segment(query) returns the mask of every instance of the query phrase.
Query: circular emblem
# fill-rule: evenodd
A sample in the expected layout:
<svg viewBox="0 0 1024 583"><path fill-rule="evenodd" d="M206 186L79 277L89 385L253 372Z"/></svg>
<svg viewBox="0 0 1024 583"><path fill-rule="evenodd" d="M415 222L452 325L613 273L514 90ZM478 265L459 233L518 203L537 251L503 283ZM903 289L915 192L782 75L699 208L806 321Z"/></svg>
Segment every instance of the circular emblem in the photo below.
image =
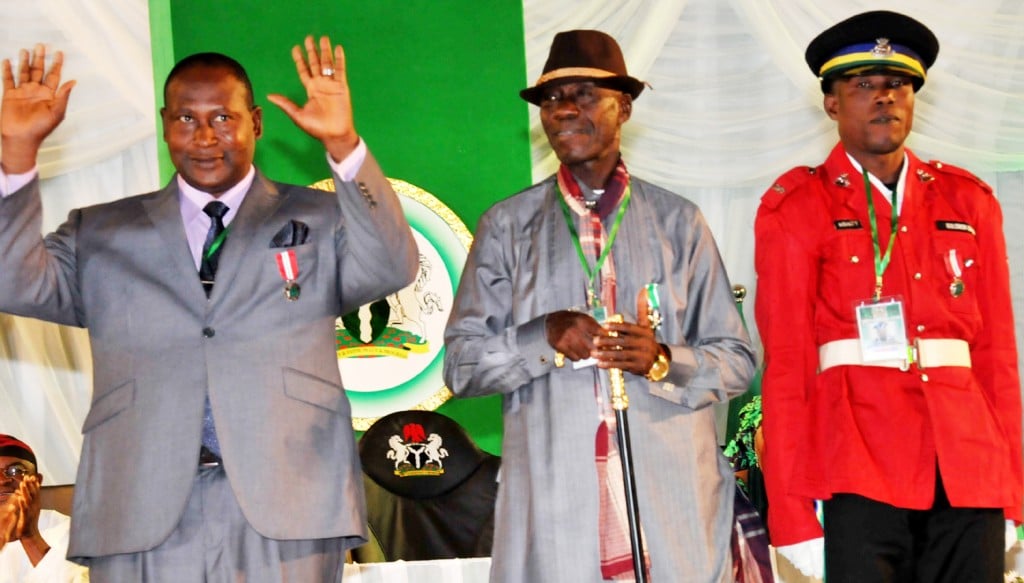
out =
<svg viewBox="0 0 1024 583"><path fill-rule="evenodd" d="M339 369L352 407L353 426L357 430L365 430L378 418L396 411L412 409L434 410L452 396L442 379L444 349L443 333L472 238L465 225L450 208L428 192L407 182L388 178L399 198L419 249L419 270L413 283L400 291L343 316L336 321L336 348ZM334 191L333 178L313 183L312 188Z"/></svg>

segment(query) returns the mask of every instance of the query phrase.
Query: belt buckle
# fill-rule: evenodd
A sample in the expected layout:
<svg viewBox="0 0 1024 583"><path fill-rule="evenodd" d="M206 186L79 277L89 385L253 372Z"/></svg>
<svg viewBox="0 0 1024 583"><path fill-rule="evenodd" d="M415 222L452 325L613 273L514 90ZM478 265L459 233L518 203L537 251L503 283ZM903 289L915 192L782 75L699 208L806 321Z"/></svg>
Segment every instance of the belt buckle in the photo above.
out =
<svg viewBox="0 0 1024 583"><path fill-rule="evenodd" d="M205 446L201 446L198 462L199 468L213 468L221 466L222 461L221 458Z"/></svg>
<svg viewBox="0 0 1024 583"><path fill-rule="evenodd" d="M920 368L919 354L920 356L918 338L915 338L912 344L907 345L907 353L899 367L900 371L905 372L909 371L911 366L916 364Z"/></svg>
<svg viewBox="0 0 1024 583"><path fill-rule="evenodd" d="M912 343L907 346L907 356L900 368L901 371L905 372L909 371L912 365L916 365L917 369L923 372L926 368L922 365L921 358L920 337L915 337Z"/></svg>

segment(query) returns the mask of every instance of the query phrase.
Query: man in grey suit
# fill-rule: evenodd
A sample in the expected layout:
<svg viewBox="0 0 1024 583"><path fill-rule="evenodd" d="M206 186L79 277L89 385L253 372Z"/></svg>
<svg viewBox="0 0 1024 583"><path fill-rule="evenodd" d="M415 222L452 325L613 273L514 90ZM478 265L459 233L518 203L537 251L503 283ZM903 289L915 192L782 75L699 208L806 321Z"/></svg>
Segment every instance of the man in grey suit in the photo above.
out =
<svg viewBox="0 0 1024 583"><path fill-rule="evenodd" d="M618 43L603 32L584 30L556 34L542 77L519 95L537 106L549 142L562 164L557 174L492 207L480 221L446 331L445 379L458 396L504 394L504 436L491 575L491 582L552 583L634 579L626 522L621 509L625 504L606 369L619 369L625 375L639 508L651 579L666 582L731 583L730 552L734 482L732 471L718 448L712 404L744 392L753 373L754 356L711 232L692 202L629 174L620 155L621 130L645 84L628 75ZM624 314L627 322L600 325L601 312Z"/></svg>
<svg viewBox="0 0 1024 583"><path fill-rule="evenodd" d="M292 56L309 101L302 108L280 95L269 96L299 127L324 144L337 187L337 196L268 180L251 164L263 121L244 68L223 54L205 53L187 57L171 71L164 89L163 134L178 174L162 190L74 211L56 232L40 237L41 203L35 160L41 143L62 120L74 82L61 83L62 56L58 51L47 71L45 48L21 52L17 75L4 60L0 192L0 310L89 329L94 365L93 403L83 426L84 440L75 494L69 557L91 566L93 580L107 582L175 581L340 582L345 550L366 541L365 510L350 415L334 352L336 316L401 288L414 278L418 253L395 193L354 129L342 49L310 38Z"/></svg>

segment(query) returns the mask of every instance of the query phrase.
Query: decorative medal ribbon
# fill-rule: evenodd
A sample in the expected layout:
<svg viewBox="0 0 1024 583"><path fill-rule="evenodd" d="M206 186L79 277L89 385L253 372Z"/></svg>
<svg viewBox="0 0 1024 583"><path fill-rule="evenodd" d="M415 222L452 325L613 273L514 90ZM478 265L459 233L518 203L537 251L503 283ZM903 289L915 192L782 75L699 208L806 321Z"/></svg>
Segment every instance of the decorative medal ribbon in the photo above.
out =
<svg viewBox="0 0 1024 583"><path fill-rule="evenodd" d="M289 301L296 301L300 295L301 289L296 280L300 272L296 255L294 249L287 249L276 254L275 258L280 275L285 282L284 293L285 298Z"/></svg>
<svg viewBox="0 0 1024 583"><path fill-rule="evenodd" d="M962 277L963 270L957 255L956 249L950 249L944 258L947 270L952 279L949 286L950 294L955 298L960 297L964 291L964 285Z"/></svg>

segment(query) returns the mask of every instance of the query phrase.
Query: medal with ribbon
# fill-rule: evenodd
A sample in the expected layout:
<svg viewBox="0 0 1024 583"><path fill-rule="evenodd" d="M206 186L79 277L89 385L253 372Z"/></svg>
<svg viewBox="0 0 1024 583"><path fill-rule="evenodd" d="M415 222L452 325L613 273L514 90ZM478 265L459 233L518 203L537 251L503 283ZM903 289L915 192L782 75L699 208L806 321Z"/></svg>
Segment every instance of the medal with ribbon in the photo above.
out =
<svg viewBox="0 0 1024 583"><path fill-rule="evenodd" d="M961 296L964 291L964 284L962 278L963 270L957 255L956 249L950 249L944 257L947 270L952 279L949 288L952 297L956 298Z"/></svg>
<svg viewBox="0 0 1024 583"><path fill-rule="evenodd" d="M299 268L296 255L294 249L287 249L276 254L275 258L280 275L285 282L284 293L285 298L289 301L296 301L300 295L301 289L296 280L299 274Z"/></svg>

